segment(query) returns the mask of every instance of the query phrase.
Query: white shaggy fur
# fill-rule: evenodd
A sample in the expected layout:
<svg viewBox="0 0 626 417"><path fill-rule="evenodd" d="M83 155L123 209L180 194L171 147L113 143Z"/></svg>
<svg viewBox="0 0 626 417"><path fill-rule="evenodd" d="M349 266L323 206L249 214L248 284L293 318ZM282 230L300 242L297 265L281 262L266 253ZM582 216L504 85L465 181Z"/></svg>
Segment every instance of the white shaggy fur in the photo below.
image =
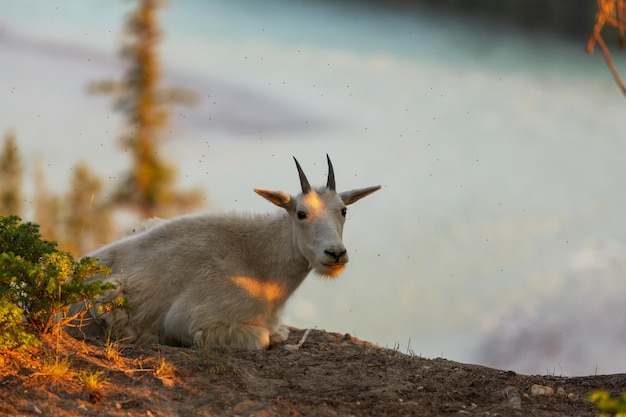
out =
<svg viewBox="0 0 626 417"><path fill-rule="evenodd" d="M326 187L311 189L297 162L303 192L296 197L277 191L254 189L257 193L284 210L273 214L207 214L184 216L169 220L151 221L146 228L89 254L111 269L111 274L103 280L115 284L117 288L108 292L101 301L108 301L123 295L128 298L131 310L115 309L100 316L91 310L94 320L93 325L101 331L110 327L113 336L141 344L157 343L211 347L225 346L249 349L265 349L271 344L287 340L288 331L280 322L280 313L286 301L312 269L322 276L332 277L342 272L348 260L342 237L346 206L377 190L379 186L336 193L332 165L329 159L329 181Z"/></svg>

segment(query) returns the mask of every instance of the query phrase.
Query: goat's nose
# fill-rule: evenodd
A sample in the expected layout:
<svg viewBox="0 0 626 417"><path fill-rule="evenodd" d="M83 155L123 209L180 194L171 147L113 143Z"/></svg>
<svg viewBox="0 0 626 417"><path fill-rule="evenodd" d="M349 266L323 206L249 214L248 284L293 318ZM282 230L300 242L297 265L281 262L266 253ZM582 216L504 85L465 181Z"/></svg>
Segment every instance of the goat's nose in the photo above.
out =
<svg viewBox="0 0 626 417"><path fill-rule="evenodd" d="M346 254L347 253L346 249L342 247L343 248L332 248L326 249L325 248L324 253L330 257L334 258L336 262L339 262L341 258L343 258Z"/></svg>

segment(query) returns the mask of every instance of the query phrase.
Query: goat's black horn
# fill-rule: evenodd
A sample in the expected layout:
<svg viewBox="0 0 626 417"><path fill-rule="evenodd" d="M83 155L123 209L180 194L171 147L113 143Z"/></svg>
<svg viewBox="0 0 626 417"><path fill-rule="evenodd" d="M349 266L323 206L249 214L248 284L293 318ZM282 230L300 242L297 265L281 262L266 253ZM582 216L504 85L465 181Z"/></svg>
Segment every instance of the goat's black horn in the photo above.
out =
<svg viewBox="0 0 626 417"><path fill-rule="evenodd" d="M307 194L311 191L311 187L299 163L295 157L294 156L294 160L298 171L301 184L302 192L303 194Z"/></svg>
<svg viewBox="0 0 626 417"><path fill-rule="evenodd" d="M328 171L327 189L334 191L336 190L335 177L333 167L330 159L328 155L327 153Z"/></svg>

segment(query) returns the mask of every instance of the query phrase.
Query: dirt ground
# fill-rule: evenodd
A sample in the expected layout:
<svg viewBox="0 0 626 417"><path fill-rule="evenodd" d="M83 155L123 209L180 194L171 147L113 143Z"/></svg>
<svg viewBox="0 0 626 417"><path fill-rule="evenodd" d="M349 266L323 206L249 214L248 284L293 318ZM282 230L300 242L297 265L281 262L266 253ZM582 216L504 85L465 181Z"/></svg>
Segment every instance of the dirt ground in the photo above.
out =
<svg viewBox="0 0 626 417"><path fill-rule="evenodd" d="M292 330L288 343L293 349L278 346L266 351L201 350L166 346L139 346L108 344L98 340L78 341L67 336L46 339L43 347L20 354L8 352L0 353L0 416L252 416L426 416L459 415L478 416L595 416L594 406L584 398L591 390L604 389L615 395L626 390L625 374L566 378L554 376L526 376L507 371L437 359L426 359L379 347L346 335L313 330L299 348L295 348L305 334L304 330Z"/></svg>

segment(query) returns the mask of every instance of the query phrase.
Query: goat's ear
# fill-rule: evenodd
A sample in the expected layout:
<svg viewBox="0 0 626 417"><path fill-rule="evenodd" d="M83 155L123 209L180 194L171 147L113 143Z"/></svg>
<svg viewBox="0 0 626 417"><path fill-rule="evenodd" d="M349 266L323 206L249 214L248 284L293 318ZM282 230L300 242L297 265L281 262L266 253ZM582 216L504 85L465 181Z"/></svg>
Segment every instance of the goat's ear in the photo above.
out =
<svg viewBox="0 0 626 417"><path fill-rule="evenodd" d="M288 208L292 200L291 196L281 191L275 191L264 189L259 189L255 188L254 191L261 196L272 203L280 207L284 208Z"/></svg>
<svg viewBox="0 0 626 417"><path fill-rule="evenodd" d="M374 192L380 189L382 186L373 186L371 187L351 190L339 193L339 196L346 205L349 205Z"/></svg>

